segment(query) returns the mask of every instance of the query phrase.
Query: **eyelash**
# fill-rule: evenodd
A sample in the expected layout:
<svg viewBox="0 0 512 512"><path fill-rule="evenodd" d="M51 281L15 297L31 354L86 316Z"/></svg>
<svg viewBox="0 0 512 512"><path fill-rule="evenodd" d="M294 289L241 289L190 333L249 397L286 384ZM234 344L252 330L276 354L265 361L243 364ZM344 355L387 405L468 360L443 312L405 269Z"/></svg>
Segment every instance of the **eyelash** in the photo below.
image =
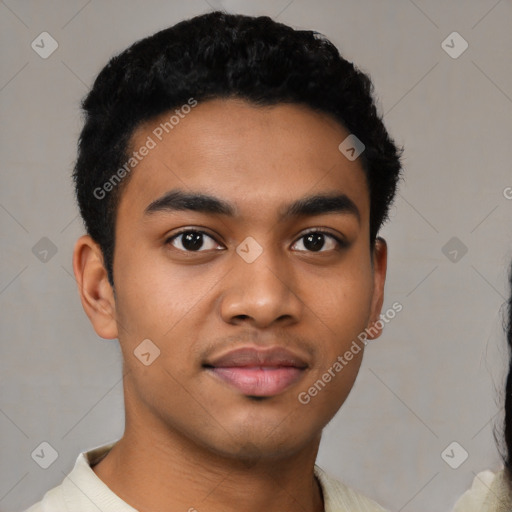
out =
<svg viewBox="0 0 512 512"><path fill-rule="evenodd" d="M296 242L310 234L321 234L333 239L334 239L338 246L337 250L347 248L349 244L339 237L331 233L320 228L312 228L312 229L302 234L293 244L293 246ZM186 228L166 239L165 242L166 245L170 245L173 240L186 233L196 233L203 234L209 237L214 240L218 243L213 236L204 231L190 228ZM178 251L193 254L203 252L208 252L206 251L188 251L180 249L174 248ZM313 254L321 252L329 252L327 251L299 251L302 252L308 252Z"/></svg>

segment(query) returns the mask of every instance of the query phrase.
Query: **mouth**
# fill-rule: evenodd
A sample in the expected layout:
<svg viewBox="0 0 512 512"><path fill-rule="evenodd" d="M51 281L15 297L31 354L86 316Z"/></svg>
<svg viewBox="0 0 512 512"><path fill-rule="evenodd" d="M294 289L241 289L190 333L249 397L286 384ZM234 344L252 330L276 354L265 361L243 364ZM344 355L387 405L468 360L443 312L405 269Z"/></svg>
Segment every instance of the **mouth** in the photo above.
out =
<svg viewBox="0 0 512 512"><path fill-rule="evenodd" d="M301 379L308 367L307 363L303 359L284 348L273 348L264 350L251 347L235 350L202 365L211 375L235 388L242 394L253 397L268 397L278 395Z"/></svg>
<svg viewBox="0 0 512 512"><path fill-rule="evenodd" d="M212 373L225 382L231 385L240 391L244 395L257 397L274 396L282 392L301 378L305 370L293 367L227 367L217 368L213 367L207 369Z"/></svg>

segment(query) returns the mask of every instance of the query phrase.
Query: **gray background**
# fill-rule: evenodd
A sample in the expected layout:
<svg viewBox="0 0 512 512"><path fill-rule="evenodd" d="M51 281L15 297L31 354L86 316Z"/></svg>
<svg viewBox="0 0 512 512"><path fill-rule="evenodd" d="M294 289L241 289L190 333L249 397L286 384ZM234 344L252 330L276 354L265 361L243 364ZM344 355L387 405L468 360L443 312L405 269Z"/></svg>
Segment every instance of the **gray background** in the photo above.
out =
<svg viewBox="0 0 512 512"><path fill-rule="evenodd" d="M120 438L124 428L119 342L97 338L81 307L71 267L73 244L83 231L74 201L70 177L80 125L79 102L108 58L134 41L183 19L216 8L250 14L267 14L293 26L322 31L353 61L372 76L385 123L398 143L405 145L405 179L383 233L389 244L389 265L385 309L398 300L404 308L386 327L382 338L368 347L358 380L347 402L326 430L317 462L326 469L392 510L426 512L449 510L479 471L501 467L491 429L501 418L501 394L507 357L500 310L507 295L507 266L512 257L512 198L512 140L512 4L506 0L456 1L307 1L303 0L227 1L13 1L0 2L1 76L0 80L1 152L0 218L1 232L0 303L1 312L0 511L18 511L40 499L45 491L61 482L80 452ZM45 440L58 451L58 459L45 471L34 462L30 453ZM48 31L60 46L44 60L30 46L42 31ZM453 470L440 455L455 440L470 454L461 466ZM455 30L470 44L458 58L449 57L441 43ZM441 248L454 236L468 251L454 263ZM45 236L58 250L41 261L32 249ZM463 452L458 447L450 455L457 460ZM459 51L459 41L447 42Z"/></svg>

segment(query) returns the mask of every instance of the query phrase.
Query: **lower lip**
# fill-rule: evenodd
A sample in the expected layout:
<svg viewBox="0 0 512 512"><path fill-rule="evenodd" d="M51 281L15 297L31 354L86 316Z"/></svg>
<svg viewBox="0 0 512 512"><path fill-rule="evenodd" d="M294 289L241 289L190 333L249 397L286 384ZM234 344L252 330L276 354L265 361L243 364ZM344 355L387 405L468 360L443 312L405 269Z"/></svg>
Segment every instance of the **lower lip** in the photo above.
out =
<svg viewBox="0 0 512 512"><path fill-rule="evenodd" d="M300 379L305 370L294 367L270 367L266 368L256 367L216 367L209 370L221 379L235 387L242 393L249 396L273 396L282 392L287 388Z"/></svg>

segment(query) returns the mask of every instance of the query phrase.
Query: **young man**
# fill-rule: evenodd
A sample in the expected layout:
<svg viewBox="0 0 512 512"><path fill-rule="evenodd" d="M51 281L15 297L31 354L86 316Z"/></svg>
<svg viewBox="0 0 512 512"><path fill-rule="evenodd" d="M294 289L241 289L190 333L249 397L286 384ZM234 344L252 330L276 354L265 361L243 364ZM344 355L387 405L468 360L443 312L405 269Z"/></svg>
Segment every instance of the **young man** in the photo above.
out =
<svg viewBox="0 0 512 512"><path fill-rule="evenodd" d="M137 43L110 61L98 76L83 105L86 115L74 175L79 206L88 232L76 244L73 263L83 307L99 337L119 340L123 355L126 425L121 440L80 454L72 473L29 512L220 511L268 512L383 511L378 504L333 479L315 465L322 430L345 401L355 381L367 340L380 335L387 252L385 241L377 235L393 199L400 173L400 154L375 111L369 78L340 56L333 44L312 31L296 31L267 17L256 18L213 12L178 24Z"/></svg>

